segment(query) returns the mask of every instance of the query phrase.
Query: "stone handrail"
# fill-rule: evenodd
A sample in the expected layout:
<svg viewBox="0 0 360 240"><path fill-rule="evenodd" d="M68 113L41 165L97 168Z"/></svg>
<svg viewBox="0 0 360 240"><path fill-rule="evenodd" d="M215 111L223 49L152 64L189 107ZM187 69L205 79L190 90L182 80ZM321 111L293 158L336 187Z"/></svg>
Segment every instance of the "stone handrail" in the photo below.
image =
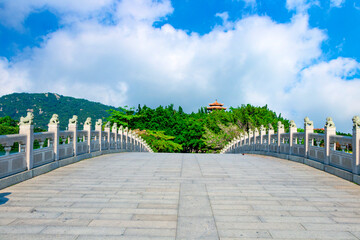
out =
<svg viewBox="0 0 360 240"><path fill-rule="evenodd" d="M285 133L283 126L280 121L278 124L278 132L274 133L272 126L270 124L266 134L266 130L262 125L260 131L257 130L246 132L236 137L231 141L221 150L220 154L229 153L249 153L269 155L275 156L305 163L352 181L360 182L360 118L356 115L353 119L353 128L352 137L336 135L336 127L330 116L327 120L324 129L324 134L314 133L313 122L306 118L304 120L304 132L297 132L297 128L293 120L290 123L289 132ZM336 149L337 144L341 146L341 150ZM254 138L253 132L260 133ZM352 152L348 151L351 144Z"/></svg>
<svg viewBox="0 0 360 240"><path fill-rule="evenodd" d="M27 116L21 118L19 126L19 134L3 135L0 136L0 144L5 148L5 155L0 156L0 179L24 171L28 171L40 166L64 159L71 158L82 159L106 153L120 152L124 151L145 152L153 152L149 145L139 136L123 127L118 128L115 123L110 130L110 122L108 122L103 130L102 122L100 119L96 124L94 131L91 127L91 118L88 118L84 125L83 131L78 129L77 116L69 120L68 130L64 131L60 131L59 126L58 115L54 114L49 123L47 132L34 133L33 115L30 111ZM11 147L17 143L19 144L19 151L15 153L11 152ZM39 141L40 149L34 149L34 140ZM45 142L47 142L47 146L43 147Z"/></svg>

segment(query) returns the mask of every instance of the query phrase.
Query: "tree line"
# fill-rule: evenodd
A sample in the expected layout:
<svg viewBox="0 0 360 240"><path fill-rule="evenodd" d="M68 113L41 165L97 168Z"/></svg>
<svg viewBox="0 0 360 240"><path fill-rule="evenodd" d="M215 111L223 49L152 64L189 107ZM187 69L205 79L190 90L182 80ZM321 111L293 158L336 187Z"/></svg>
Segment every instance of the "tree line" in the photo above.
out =
<svg viewBox="0 0 360 240"><path fill-rule="evenodd" d="M267 126L270 122L276 131L278 121L281 121L288 129L289 121L268 108L266 105L262 107L254 106L249 104L234 108L230 108L228 111L222 110L218 110L210 112L204 107L199 109L197 113L185 113L181 106L176 110L173 104L164 107L162 106L154 108L139 105L137 109L124 107L117 110L109 110L110 114L108 120L133 130L142 136L151 146L156 152L173 152L196 153L210 153L219 152L229 141L242 132L259 127L262 125Z"/></svg>

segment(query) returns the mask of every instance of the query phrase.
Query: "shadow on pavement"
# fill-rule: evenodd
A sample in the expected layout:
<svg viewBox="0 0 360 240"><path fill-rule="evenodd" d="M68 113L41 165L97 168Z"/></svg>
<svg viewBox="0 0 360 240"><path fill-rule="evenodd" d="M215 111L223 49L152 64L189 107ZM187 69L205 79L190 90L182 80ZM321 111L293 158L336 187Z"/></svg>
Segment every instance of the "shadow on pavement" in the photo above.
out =
<svg viewBox="0 0 360 240"><path fill-rule="evenodd" d="M0 193L0 205L3 205L4 204L9 200L6 196L10 195L12 193L8 192L3 192L5 193Z"/></svg>

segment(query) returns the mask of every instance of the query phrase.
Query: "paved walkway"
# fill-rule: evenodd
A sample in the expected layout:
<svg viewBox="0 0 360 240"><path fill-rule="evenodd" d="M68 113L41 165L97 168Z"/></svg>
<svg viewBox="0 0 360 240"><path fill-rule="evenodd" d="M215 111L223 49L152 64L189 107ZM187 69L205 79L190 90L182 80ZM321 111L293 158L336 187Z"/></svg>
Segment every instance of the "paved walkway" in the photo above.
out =
<svg viewBox="0 0 360 240"><path fill-rule="evenodd" d="M97 157L64 167L0 191L0 239L185 239L263 239L360 239L360 187L354 184L304 165L276 158L245 155L156 154L138 153L124 153Z"/></svg>

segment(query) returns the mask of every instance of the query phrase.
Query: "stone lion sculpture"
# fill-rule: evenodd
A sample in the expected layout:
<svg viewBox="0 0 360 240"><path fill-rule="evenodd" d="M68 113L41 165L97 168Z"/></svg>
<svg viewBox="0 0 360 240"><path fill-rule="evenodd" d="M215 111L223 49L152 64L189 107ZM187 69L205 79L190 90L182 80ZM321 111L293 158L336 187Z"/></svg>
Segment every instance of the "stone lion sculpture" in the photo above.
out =
<svg viewBox="0 0 360 240"><path fill-rule="evenodd" d="M97 125L95 126L102 126L102 119L98 119L95 124Z"/></svg>
<svg viewBox="0 0 360 240"><path fill-rule="evenodd" d="M26 117L22 117L21 116L19 125L32 125L33 123L34 116L32 112L27 112L27 116Z"/></svg>
<svg viewBox="0 0 360 240"><path fill-rule="evenodd" d="M291 120L289 125L291 129L292 128L297 128L296 124L295 124L294 120Z"/></svg>
<svg viewBox="0 0 360 240"><path fill-rule="evenodd" d="M280 129L284 129L284 125L280 122L282 121L278 121L277 126L278 124L278 131Z"/></svg>
<svg viewBox="0 0 360 240"><path fill-rule="evenodd" d="M59 119L58 114L53 114L51 119L50 120L49 124L54 125L59 124Z"/></svg>
<svg viewBox="0 0 360 240"><path fill-rule="evenodd" d="M273 126L269 123L268 126L269 131L270 130L274 130Z"/></svg>
<svg viewBox="0 0 360 240"><path fill-rule="evenodd" d="M74 115L73 116L70 120L69 118L69 124L77 124L78 120L78 116Z"/></svg>
<svg viewBox="0 0 360 240"><path fill-rule="evenodd" d="M113 132L114 131L117 131L117 123L114 123L112 127Z"/></svg>
<svg viewBox="0 0 360 240"><path fill-rule="evenodd" d="M260 131L266 131L266 129L262 124L260 127Z"/></svg>
<svg viewBox="0 0 360 240"><path fill-rule="evenodd" d="M327 117L326 120L325 128L331 128L335 127L335 125L331 117Z"/></svg>
<svg viewBox="0 0 360 240"><path fill-rule="evenodd" d="M92 123L92 121L90 117L88 117L85 122L84 125L91 125Z"/></svg>
<svg viewBox="0 0 360 240"><path fill-rule="evenodd" d="M307 117L305 117L304 120L304 125L307 126L313 126L313 121L309 121L311 120Z"/></svg>
<svg viewBox="0 0 360 240"><path fill-rule="evenodd" d="M356 128L360 128L360 117L358 116L354 116L352 119L353 123L353 127Z"/></svg>
<svg viewBox="0 0 360 240"><path fill-rule="evenodd" d="M109 120L105 125L106 128L110 128L111 124L111 122Z"/></svg>

